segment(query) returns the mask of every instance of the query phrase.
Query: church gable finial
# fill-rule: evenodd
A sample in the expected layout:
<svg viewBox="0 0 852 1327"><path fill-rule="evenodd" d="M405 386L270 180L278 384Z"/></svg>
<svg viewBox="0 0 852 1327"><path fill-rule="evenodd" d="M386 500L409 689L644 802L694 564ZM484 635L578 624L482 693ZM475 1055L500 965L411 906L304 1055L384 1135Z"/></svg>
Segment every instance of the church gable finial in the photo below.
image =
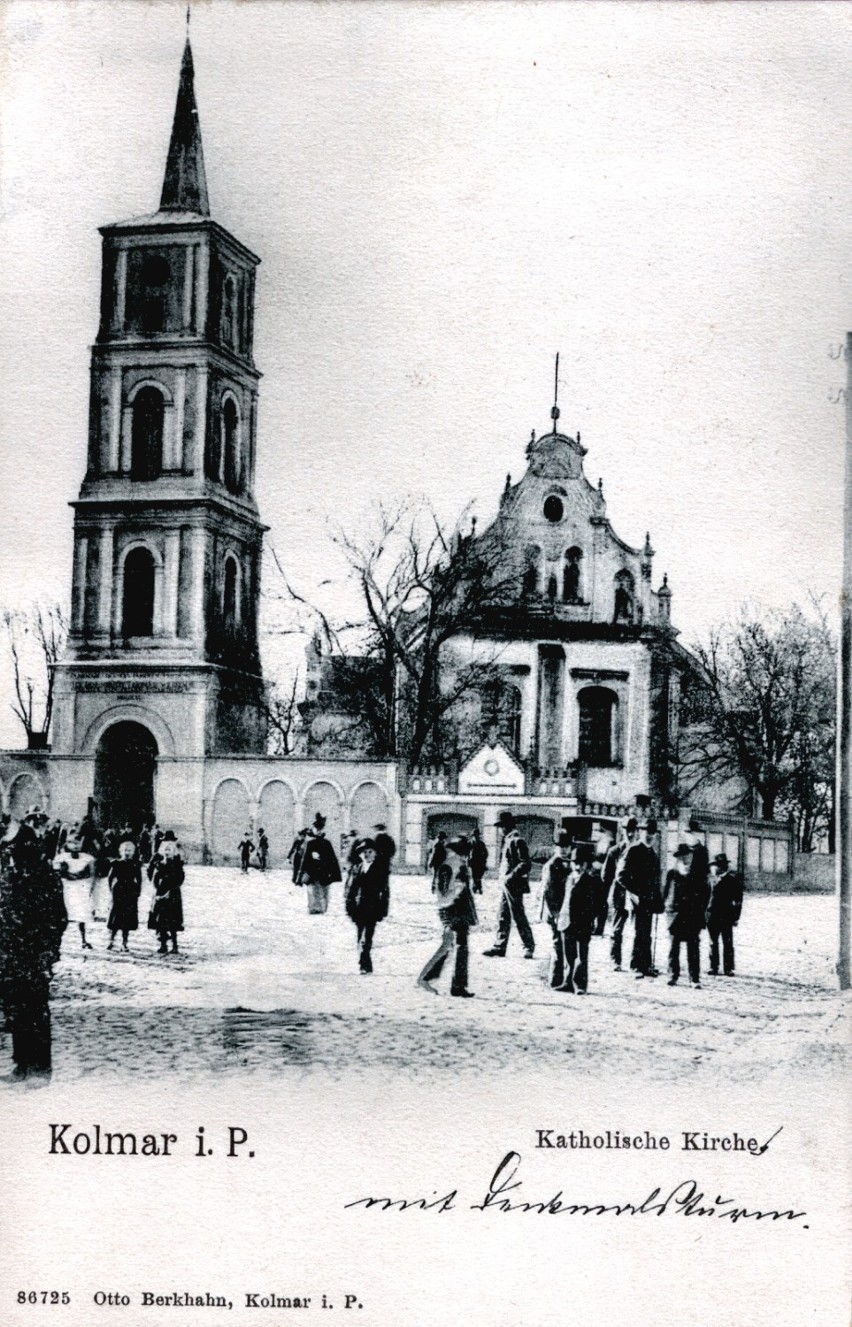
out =
<svg viewBox="0 0 852 1327"><path fill-rule="evenodd" d="M161 211L184 211L209 216L209 206L199 118L194 91L194 70L189 34L190 7L187 7L187 35L182 61L177 99L160 204Z"/></svg>
<svg viewBox="0 0 852 1327"><path fill-rule="evenodd" d="M558 406L558 384L559 362L559 354L557 351L555 359L554 398L554 403L550 413L553 424L552 432L555 435L557 431L557 423L560 416L560 412Z"/></svg>

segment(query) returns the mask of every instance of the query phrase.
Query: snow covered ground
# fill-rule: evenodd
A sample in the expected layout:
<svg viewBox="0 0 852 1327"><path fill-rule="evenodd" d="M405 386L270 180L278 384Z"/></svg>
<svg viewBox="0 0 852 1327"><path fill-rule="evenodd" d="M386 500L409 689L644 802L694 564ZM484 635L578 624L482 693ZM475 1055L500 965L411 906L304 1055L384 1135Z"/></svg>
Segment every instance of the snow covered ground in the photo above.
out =
<svg viewBox="0 0 852 1327"><path fill-rule="evenodd" d="M304 891L294 888L287 873L189 867L184 893L186 924L179 956L157 956L155 935L144 928L148 895L140 903L141 929L131 936L131 954L105 951L108 935L102 922L90 928L94 951L82 952L76 927L68 927L53 987L54 1082L95 1075L127 1078L302 1075L313 1067L341 1076L360 1069L406 1075L534 1067L587 1075L634 1074L649 1080L727 1075L739 1083L795 1073L836 1077L847 1049L849 1001L838 994L833 972L837 904L827 896L748 896L737 936L738 975L733 979L704 977L701 991L612 972L607 938L592 940L588 997L552 993L546 981L550 932L536 922L537 961L525 962L514 934L505 960L483 958L493 933L498 886L486 880L478 930L471 935L471 1001L450 1000L444 975L439 999L415 988L415 976L436 945L440 930L428 882L424 877L394 877L390 918L377 929L373 976L358 973L353 926L343 912L341 885L335 886L326 916L308 916ZM666 943L661 927L656 962L665 966Z"/></svg>

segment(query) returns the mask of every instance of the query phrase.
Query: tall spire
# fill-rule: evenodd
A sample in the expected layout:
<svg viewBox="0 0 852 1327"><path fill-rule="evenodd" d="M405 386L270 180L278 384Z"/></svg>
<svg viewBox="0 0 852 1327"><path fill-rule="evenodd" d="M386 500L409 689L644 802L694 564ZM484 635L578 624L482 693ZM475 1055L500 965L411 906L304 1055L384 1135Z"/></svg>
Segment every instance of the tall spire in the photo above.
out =
<svg viewBox="0 0 852 1327"><path fill-rule="evenodd" d="M188 32L183 54L177 99L160 204L160 211L182 211L210 215L199 118L195 99L193 61Z"/></svg>

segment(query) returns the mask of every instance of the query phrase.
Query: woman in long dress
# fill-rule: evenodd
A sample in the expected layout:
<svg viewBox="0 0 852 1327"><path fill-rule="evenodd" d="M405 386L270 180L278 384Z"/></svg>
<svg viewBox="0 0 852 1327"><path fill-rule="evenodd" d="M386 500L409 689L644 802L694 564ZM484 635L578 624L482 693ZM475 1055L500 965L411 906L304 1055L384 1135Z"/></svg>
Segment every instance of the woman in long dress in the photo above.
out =
<svg viewBox="0 0 852 1327"><path fill-rule="evenodd" d="M122 951L128 951L128 935L130 931L138 929L138 902L141 891L141 866L135 859L135 846L131 839L120 842L118 859L112 863L108 878L108 882L112 897L112 904L107 924L111 935L107 948L113 949L116 933L120 931L122 935Z"/></svg>
<svg viewBox="0 0 852 1327"><path fill-rule="evenodd" d="M173 832L167 831L162 840L159 852L152 860L149 870L149 875L153 885L154 893L148 920L148 928L157 932L159 943L158 954L168 953L167 941L171 941L171 953L178 953L177 932L184 929L181 886L184 880L183 862L177 852L177 845Z"/></svg>
<svg viewBox="0 0 852 1327"><path fill-rule="evenodd" d="M86 937L86 926L94 920L95 860L93 855L83 851L79 830L75 827L68 833L63 851L53 860L53 867L62 880L65 906L69 923L77 923L83 950L93 949Z"/></svg>

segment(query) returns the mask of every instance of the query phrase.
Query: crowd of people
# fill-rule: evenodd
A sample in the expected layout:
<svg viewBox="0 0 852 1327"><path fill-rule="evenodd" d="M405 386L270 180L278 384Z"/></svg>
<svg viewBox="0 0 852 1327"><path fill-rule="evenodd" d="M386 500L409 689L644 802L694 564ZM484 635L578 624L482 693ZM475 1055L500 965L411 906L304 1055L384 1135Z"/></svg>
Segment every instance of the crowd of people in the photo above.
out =
<svg viewBox="0 0 852 1327"><path fill-rule="evenodd" d="M82 950L93 950L89 928L98 915L99 893L105 889L108 902L103 911L112 950L119 935L123 952L129 952L129 935L138 929L143 868L153 888L146 926L157 936L159 954L178 953L177 935L183 928L182 887L185 869L175 833L149 825L136 832L127 827L100 831L90 816L71 826L52 821L36 806L20 819L6 813L0 820L0 1000L4 1030L11 1032L15 1077L49 1074L51 1059L49 990L66 927L76 925Z"/></svg>

